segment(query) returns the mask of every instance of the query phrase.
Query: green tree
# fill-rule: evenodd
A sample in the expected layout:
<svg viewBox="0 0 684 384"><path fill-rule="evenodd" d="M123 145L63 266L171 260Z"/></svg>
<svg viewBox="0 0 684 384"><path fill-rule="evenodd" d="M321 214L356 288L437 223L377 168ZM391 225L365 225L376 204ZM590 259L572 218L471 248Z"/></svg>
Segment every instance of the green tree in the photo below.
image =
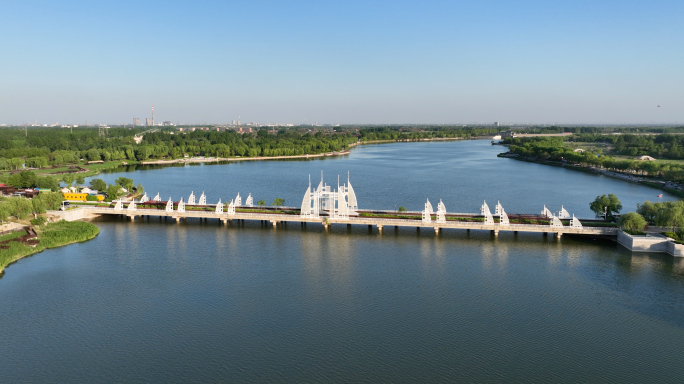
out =
<svg viewBox="0 0 684 384"><path fill-rule="evenodd" d="M42 189L49 189L55 192L59 191L59 183L57 179L53 177L49 176L46 176L42 177L37 177L35 182L35 186Z"/></svg>
<svg viewBox="0 0 684 384"><path fill-rule="evenodd" d="M661 205L661 203L657 203L655 204L649 201L644 201L644 204L637 204L637 213L641 215L646 221L650 223L654 223L659 207L658 205Z"/></svg>
<svg viewBox="0 0 684 384"><path fill-rule="evenodd" d="M275 198L274 202L271 204L274 206L283 206L285 202L285 200L281 198Z"/></svg>
<svg viewBox="0 0 684 384"><path fill-rule="evenodd" d="M31 199L31 200L33 211L33 212L40 213L45 213L47 208L47 204L46 204L45 200L36 198Z"/></svg>
<svg viewBox="0 0 684 384"><path fill-rule="evenodd" d="M80 175L75 178L75 182L77 186L83 186L81 185L85 184L85 178L81 175Z"/></svg>
<svg viewBox="0 0 684 384"><path fill-rule="evenodd" d="M130 192L133 189L134 183L132 179L123 177L120 177L115 180L116 185L118 185L124 188Z"/></svg>
<svg viewBox="0 0 684 384"><path fill-rule="evenodd" d="M22 171L21 173L20 171L21 178L21 182L22 186L27 188L31 188L35 187L37 177L35 173L31 171Z"/></svg>
<svg viewBox="0 0 684 384"><path fill-rule="evenodd" d="M7 221L10 215L7 205L0 202L0 222L2 222Z"/></svg>
<svg viewBox="0 0 684 384"><path fill-rule="evenodd" d="M33 211L33 206L31 200L21 197L12 197L3 201L3 204L7 204L8 209L10 215L17 217L19 219L23 219Z"/></svg>
<svg viewBox="0 0 684 384"><path fill-rule="evenodd" d="M71 174L64 174L63 178L62 178L65 183L66 183L67 187L71 187L72 182L74 181L74 176Z"/></svg>
<svg viewBox="0 0 684 384"><path fill-rule="evenodd" d="M112 201L118 199L123 193L120 186L119 185L111 184L106 188L107 200L108 201Z"/></svg>
<svg viewBox="0 0 684 384"><path fill-rule="evenodd" d="M672 232L681 233L684 228L684 201L679 201L675 202L655 203L659 205L654 222L657 226L664 226L672 228Z"/></svg>
<svg viewBox="0 0 684 384"><path fill-rule="evenodd" d="M93 149L89 149L86 154L86 157L88 161L94 161L101 160L100 153L97 149L91 148Z"/></svg>
<svg viewBox="0 0 684 384"><path fill-rule="evenodd" d="M398 209L398 212L406 212L407 210L404 206L400 206Z"/></svg>
<svg viewBox="0 0 684 384"><path fill-rule="evenodd" d="M22 186L22 182L21 175L18 173L14 173L16 174L13 174L7 179L5 183L8 185L13 186L17 188L21 188Z"/></svg>
<svg viewBox="0 0 684 384"><path fill-rule="evenodd" d="M31 171L21 171L23 172L13 174L8 178L6 183L15 187L20 188L32 188L36 186L36 181L37 177L35 173Z"/></svg>
<svg viewBox="0 0 684 384"><path fill-rule="evenodd" d="M647 224L646 220L638 213L634 212L631 212L621 215L619 223L622 228L627 231L631 233L635 233L642 232Z"/></svg>
<svg viewBox="0 0 684 384"><path fill-rule="evenodd" d="M598 217L605 213L606 215L606 220L609 216L612 218L614 213L618 213L622 209L622 205L617 196L613 194L597 196L595 200L590 203L590 208L596 215Z"/></svg>
<svg viewBox="0 0 684 384"><path fill-rule="evenodd" d="M98 191L102 191L106 190L107 186L107 184L101 179L92 179L90 182L90 188Z"/></svg>
<svg viewBox="0 0 684 384"><path fill-rule="evenodd" d="M265 200L261 199L262 200L257 201L257 205L260 206L266 206L266 204L267 204Z"/></svg>
<svg viewBox="0 0 684 384"><path fill-rule="evenodd" d="M54 193L41 193L36 197L32 200L38 200L44 205L45 209L54 210L58 210L61 204L64 199L64 195L58 191Z"/></svg>

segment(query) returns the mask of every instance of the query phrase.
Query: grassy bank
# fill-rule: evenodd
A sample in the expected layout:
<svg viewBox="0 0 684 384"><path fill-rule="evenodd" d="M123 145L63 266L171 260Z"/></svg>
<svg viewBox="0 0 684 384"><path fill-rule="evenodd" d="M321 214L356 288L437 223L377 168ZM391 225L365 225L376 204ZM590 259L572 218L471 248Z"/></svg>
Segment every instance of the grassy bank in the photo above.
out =
<svg viewBox="0 0 684 384"><path fill-rule="evenodd" d="M4 272L4 268L15 261L32 254L40 252L46 249L54 248L77 242L81 242L89 240L93 238L99 234L99 228L91 223L77 221L73 222L60 221L35 228L38 235L39 244L34 247L18 242L9 242L9 249L0 249L0 273Z"/></svg>

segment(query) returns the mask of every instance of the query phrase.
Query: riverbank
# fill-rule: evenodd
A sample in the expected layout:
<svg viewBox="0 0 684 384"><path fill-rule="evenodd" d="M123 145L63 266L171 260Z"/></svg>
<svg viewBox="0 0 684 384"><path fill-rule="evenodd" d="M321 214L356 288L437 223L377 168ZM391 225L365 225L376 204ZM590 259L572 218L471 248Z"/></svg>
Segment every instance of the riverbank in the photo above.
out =
<svg viewBox="0 0 684 384"><path fill-rule="evenodd" d="M228 158L220 157L198 157L164 160L157 160L143 161L136 163L143 165L155 165L178 164L200 163L223 162L252 161L282 160L303 159L349 155L351 149L359 145L388 143L409 142L449 141L465 140L465 138L459 137L457 138L436 138L414 139L381 140L365 141L358 141L355 143L349 144L346 150L321 153L317 154L313 154L286 156L268 156L246 157L232 157ZM488 137L478 137L473 139L488 139Z"/></svg>
<svg viewBox="0 0 684 384"><path fill-rule="evenodd" d="M176 164L198 163L215 162L225 162L248 161L278 160L299 159L304 159L335 156L346 155L350 153L348 149L343 151L336 151L317 154L298 155L288 156L268 156L246 157L233 157L229 158L213 157L196 157L179 159L143 161L138 163L142 165L153 165Z"/></svg>
<svg viewBox="0 0 684 384"><path fill-rule="evenodd" d="M355 144L376 144L387 143L410 142L418 142L441 141L449 141L466 140L466 138L460 137L456 137L452 138L434 138L412 139L407 139L385 140L378 140L360 141ZM477 137L472 139L490 139L490 137Z"/></svg>
<svg viewBox="0 0 684 384"><path fill-rule="evenodd" d="M46 249L56 248L78 242L82 242L95 238L99 233L99 228L93 224L79 221L70 222L64 221L59 221L34 228L38 236L38 243L34 246L19 242L11 242L6 244L7 249L0 249L0 277L4 273L4 269L11 264L25 257L41 252Z"/></svg>
<svg viewBox="0 0 684 384"><path fill-rule="evenodd" d="M126 165L162 165L185 164L210 163L250 161L287 160L296 160L348 155L351 149L358 145L410 142L451 141L466 140L491 139L491 137L485 136L480 136L469 138L458 137L450 138L433 138L411 139L359 141L349 144L345 150L313 154L286 156L267 156L245 157L197 157L173 159L164 159L141 161L112 161L99 164L84 164L85 170L79 171L69 171L67 167L52 169L47 168L39 169L29 169L43 176L56 176L61 182L66 174L88 177L94 176L105 170L114 169Z"/></svg>
<svg viewBox="0 0 684 384"><path fill-rule="evenodd" d="M684 199L684 191L674 188L670 188L658 182L631 174L626 174L588 166L573 165L555 161L536 158L531 158L508 152L499 154L498 157L507 158L522 161L564 168L598 175L598 174L634 183L645 185L652 188L661 190Z"/></svg>

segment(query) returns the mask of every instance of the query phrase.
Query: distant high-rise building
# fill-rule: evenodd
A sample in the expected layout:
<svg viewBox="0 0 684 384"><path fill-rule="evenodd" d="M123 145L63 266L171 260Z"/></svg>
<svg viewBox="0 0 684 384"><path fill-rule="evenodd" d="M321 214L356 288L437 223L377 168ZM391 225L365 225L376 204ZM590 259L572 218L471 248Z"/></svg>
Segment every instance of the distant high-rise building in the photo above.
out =
<svg viewBox="0 0 684 384"><path fill-rule="evenodd" d="M151 126L152 124L152 119L150 118L146 118L146 126Z"/></svg>
<svg viewBox="0 0 684 384"><path fill-rule="evenodd" d="M138 126L139 124L139 118L133 118L133 126Z"/></svg>
<svg viewBox="0 0 684 384"><path fill-rule="evenodd" d="M500 125L500 122L494 122L494 126L497 127L501 126Z"/></svg>

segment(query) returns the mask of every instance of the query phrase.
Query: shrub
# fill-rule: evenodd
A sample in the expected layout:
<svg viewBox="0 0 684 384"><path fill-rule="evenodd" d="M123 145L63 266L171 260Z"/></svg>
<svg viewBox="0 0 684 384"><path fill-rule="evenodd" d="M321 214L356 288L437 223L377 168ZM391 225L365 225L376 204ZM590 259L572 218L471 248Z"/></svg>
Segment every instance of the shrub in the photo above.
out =
<svg viewBox="0 0 684 384"><path fill-rule="evenodd" d="M62 221L64 220L46 225L40 236L40 244L47 248L52 248L74 242L81 242L95 237L99 232L99 228L91 223L76 221L72 222Z"/></svg>
<svg viewBox="0 0 684 384"><path fill-rule="evenodd" d="M645 227L647 223L645 219L638 213L634 212L630 212L625 214L620 217L620 225L623 229L629 233L636 232L642 232Z"/></svg>
<svg viewBox="0 0 684 384"><path fill-rule="evenodd" d="M45 224L47 220L46 219L44 216L38 216L37 218L33 219L30 220L30 223L37 226Z"/></svg>

